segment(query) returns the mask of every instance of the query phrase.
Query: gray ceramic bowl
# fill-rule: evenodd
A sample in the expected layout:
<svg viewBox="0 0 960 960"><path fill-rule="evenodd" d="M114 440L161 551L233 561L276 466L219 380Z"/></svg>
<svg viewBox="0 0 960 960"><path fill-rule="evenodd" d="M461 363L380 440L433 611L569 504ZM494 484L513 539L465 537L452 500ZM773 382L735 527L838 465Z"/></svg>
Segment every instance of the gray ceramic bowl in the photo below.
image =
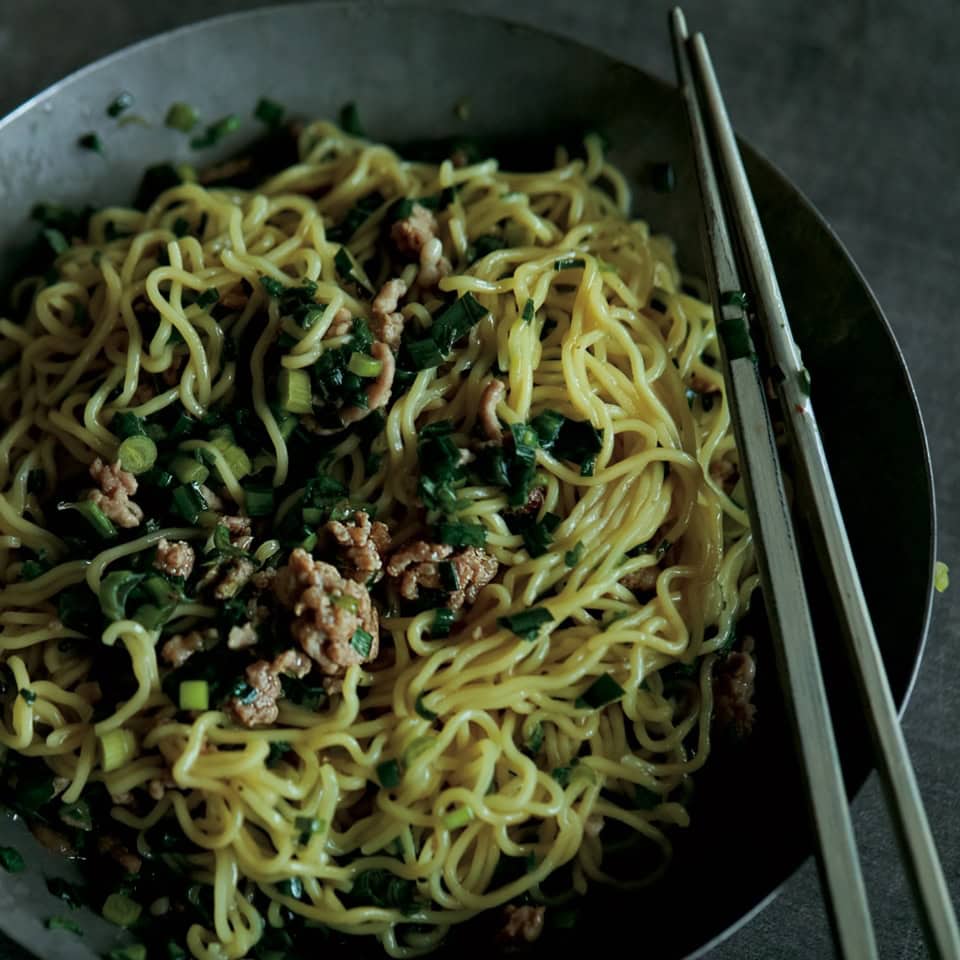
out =
<svg viewBox="0 0 960 960"><path fill-rule="evenodd" d="M399 143L463 135L487 136L502 142L502 157L530 162L538 141L568 140L582 130L600 128L611 138L613 158L636 184L635 211L676 239L681 264L689 274L702 273L696 193L680 102L673 88L577 44L492 20L374 2L291 6L218 19L165 35L98 62L38 96L0 124L0 271L10 277L19 245L31 237L30 208L41 199L72 205L128 202L145 166L163 159L200 162L184 137L163 127L162 119L171 101L188 100L210 119L234 112L247 118L260 95L270 96L302 116L333 117L346 101L357 102L370 136ZM934 533L932 486L925 438L912 386L890 329L856 266L813 208L776 170L747 148L746 161L792 320L813 380L818 413L895 697L904 703L921 651L929 614ZM796 769L770 659L760 661L759 727L747 745L720 758L698 779L692 828L678 836L675 864L662 884L637 896L601 890L592 897L590 921L566 933L561 956L605 942L637 942L648 956L668 958L694 954L731 930L768 900L812 849ZM95 917L84 917L85 939L45 930L43 920L64 906L47 893L43 878L65 866L39 848L20 823L0 819L0 844L14 843L30 856L31 870L19 876L0 875L0 927L43 958L86 960L119 941L117 932ZM849 789L857 789L868 771L868 746L851 682L827 644L828 685L837 710ZM105 116L105 108L120 91L129 91L151 126L119 125ZM675 193L661 194L650 189L649 165L670 161L678 175ZM202 161L235 151L257 132L254 121ZM77 149L78 136L96 129L104 142L104 156ZM470 121L457 120L452 107L461 97L470 97ZM897 591L888 590L886 563L897 556ZM477 954L462 940L443 956ZM820 615L822 636L833 636L835 624ZM540 940L534 954L557 949Z"/></svg>

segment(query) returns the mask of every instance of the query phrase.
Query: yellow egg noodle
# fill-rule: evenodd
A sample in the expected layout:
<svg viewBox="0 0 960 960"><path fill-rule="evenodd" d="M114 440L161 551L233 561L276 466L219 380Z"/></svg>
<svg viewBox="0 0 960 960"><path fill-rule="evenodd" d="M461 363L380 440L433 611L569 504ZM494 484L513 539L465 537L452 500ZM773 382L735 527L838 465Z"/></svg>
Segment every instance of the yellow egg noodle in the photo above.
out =
<svg viewBox="0 0 960 960"><path fill-rule="evenodd" d="M746 515L732 486L736 460L710 307L682 289L670 242L629 217L630 189L591 136L580 159L559 150L555 168L535 173L504 173L495 161L416 163L323 122L299 133L299 161L250 189L185 182L164 191L145 212L116 208L98 211L55 259L56 277L25 279L14 292L23 319L0 319L0 405L4 426L0 447L0 651L6 679L0 739L10 754L42 759L56 779L52 807L80 804L99 783L112 800L98 830L136 838L136 854L149 863L157 825L174 822L189 842L177 868L211 892L208 922L191 922L185 942L196 959L241 958L293 914L342 933L376 935L394 958L427 953L455 923L515 902L559 904L596 883L649 884L669 863L671 829L686 826L689 778L710 756L714 660L723 656L757 581ZM286 637L303 608L275 600L293 580L292 540L279 529L309 498L302 479L316 471L348 490L350 505L364 504L392 537L378 575L323 597L355 626L368 589L379 614L379 638L342 670L318 661L306 678L284 675L276 720L244 725L240 703L259 694L254 683L193 709L163 681L177 666L160 654L172 636L205 637L193 663L228 652L221 619L234 594L197 581L240 562L269 575L261 601ZM360 317L377 330L373 294L397 278L404 343L436 344L437 317L457 303L481 306L435 360L397 376L377 434L362 403L322 411L315 370L324 356L346 356ZM496 574L439 629L435 603L418 611L387 559L414 541L436 542L443 523L469 527L477 556L496 558ZM122 413L129 423L168 424L140 447L175 449L184 489L201 492L202 507L191 523L171 512L128 525L111 512L119 501L169 503L176 485L147 495L150 475L135 468L140 491L89 495L88 465L117 463ZM142 589L160 543L190 545L197 571L168 579L176 598L164 620L138 615L122 591ZM642 876L609 873L604 838L614 833L657 851L656 866ZM256 430L170 436L170 422L249 407ZM274 506L252 518L252 540L224 542L224 516L246 516L253 476L278 490ZM315 390L306 410L287 397L310 457L292 451L280 370L309 373ZM423 475L435 448L459 453L444 507L425 503ZM343 569L343 549L323 535L330 518L305 510L308 555ZM405 216L435 226L416 257L398 255L389 219ZM417 568L441 601L459 586L453 549ZM515 472L502 484L478 481L474 465L492 452L529 473L518 505ZM348 361L366 391L395 361L369 343ZM598 441L594 454L564 458L545 438L551 424ZM62 621L62 596L93 602L96 632ZM327 697L297 703L295 683L325 687ZM352 235L338 242L334 228L359 208ZM259 646L232 650L230 656L256 660ZM686 666L694 680L678 687L669 680ZM108 527L100 541L87 522L91 514Z"/></svg>

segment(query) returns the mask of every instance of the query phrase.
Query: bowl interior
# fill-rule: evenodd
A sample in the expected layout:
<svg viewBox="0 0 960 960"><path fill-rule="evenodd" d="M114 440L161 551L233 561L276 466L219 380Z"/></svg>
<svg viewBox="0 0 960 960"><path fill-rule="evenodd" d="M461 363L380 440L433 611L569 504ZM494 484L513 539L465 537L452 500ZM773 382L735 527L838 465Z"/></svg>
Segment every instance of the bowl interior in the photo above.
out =
<svg viewBox="0 0 960 960"><path fill-rule="evenodd" d="M38 200L74 205L127 203L146 165L165 160L202 163L234 151L257 133L254 120L219 148L199 154L161 122L171 101L188 100L208 119L232 113L248 118L259 96L267 95L303 117L334 117L345 102L356 102L370 137L400 143L470 135L504 141L503 160L531 159L534 142L569 141L594 128L609 136L613 158L635 186L634 212L676 240L680 265L689 274L702 274L698 198L680 100L674 91L652 77L571 42L493 20L373 2L290 6L232 16L167 34L101 61L52 88L0 123L0 283L14 274L18 251L33 234L29 211ZM746 147L747 164L787 304L813 383L813 397L896 700L903 702L915 670L929 611L933 510L926 443L910 381L889 328L865 283L837 240L804 198L771 166ZM654 957L688 956L731 928L772 893L812 849L798 775L770 655L760 650L757 727L753 738L721 755L697 778L691 828L676 834L676 860L662 884L640 892L601 890L589 899L593 920L564 933L564 948L596 946L596 930L617 941L643 929L642 942ZM63 864L41 851L20 823L2 819L0 844L14 843L39 867L16 877L0 876L0 927L42 957L91 959L118 939L115 930L90 917L83 942L44 930L43 920L63 908L46 890L42 876L64 872ZM852 686L836 651L835 626L821 608L817 614L850 790L857 789L869 769L867 742ZM104 116L105 106L127 89L150 126L120 125ZM650 165L664 160L674 165L677 188L666 195L651 188ZM95 129L104 143L103 156L77 149L76 138ZM455 936L440 956L489 953ZM886 590L890 555L898 556L898 590ZM457 119L453 106L467 97L470 119ZM882 470L868 470L883 449ZM556 948L540 940L534 953ZM811 568L813 593L822 593Z"/></svg>

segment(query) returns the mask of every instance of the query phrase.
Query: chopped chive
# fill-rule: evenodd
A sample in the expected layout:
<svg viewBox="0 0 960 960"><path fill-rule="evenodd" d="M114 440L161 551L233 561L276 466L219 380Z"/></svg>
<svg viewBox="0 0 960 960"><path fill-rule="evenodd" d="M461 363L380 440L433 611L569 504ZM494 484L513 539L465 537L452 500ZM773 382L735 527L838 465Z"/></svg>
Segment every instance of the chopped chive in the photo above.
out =
<svg viewBox="0 0 960 960"><path fill-rule="evenodd" d="M344 280L353 283L372 296L373 291L370 287L368 282L362 278L351 254L345 246L341 246L334 257L334 263L337 273Z"/></svg>
<svg viewBox="0 0 960 960"><path fill-rule="evenodd" d="M447 307L436 317L430 330L430 335L441 352L446 355L451 351L456 342L466 336L475 325L488 314L487 309L480 304L472 294L468 292Z"/></svg>
<svg viewBox="0 0 960 960"><path fill-rule="evenodd" d="M100 749L101 769L106 773L117 769L127 763L136 754L137 746L133 732L127 729L118 728L109 731L100 737Z"/></svg>
<svg viewBox="0 0 960 960"><path fill-rule="evenodd" d="M401 767L404 769L409 769L419 757L433 746L436 742L436 737L429 735L414 738L404 751Z"/></svg>
<svg viewBox="0 0 960 960"><path fill-rule="evenodd" d="M208 288L199 294L195 302L198 307L205 309L216 304L219 300L219 291L215 288Z"/></svg>
<svg viewBox="0 0 960 960"><path fill-rule="evenodd" d="M425 694L422 693L417 696L415 703L415 710L418 715L431 722L437 718L438 714L426 707L424 702Z"/></svg>
<svg viewBox="0 0 960 960"><path fill-rule="evenodd" d="M452 609L446 608L440 608L434 611L434 619L430 629L431 636L438 637L444 637L449 636L453 623L455 622L456 614Z"/></svg>
<svg viewBox="0 0 960 960"><path fill-rule="evenodd" d="M566 269L579 268L583 268L585 265L585 260L582 258L571 257L567 258L562 258L555 261L554 266L555 271L561 271Z"/></svg>
<svg viewBox="0 0 960 960"><path fill-rule="evenodd" d="M265 97L261 97L257 103L253 114L255 118L271 128L278 127L281 123L285 114L285 108L281 105Z"/></svg>
<svg viewBox="0 0 960 960"><path fill-rule="evenodd" d="M173 102L165 115L165 125L170 128L175 129L183 133L189 133L198 122L199 116L195 108L184 102Z"/></svg>
<svg viewBox="0 0 960 960"><path fill-rule="evenodd" d="M421 370L434 368L442 364L445 358L431 337L410 342L406 345L414 370Z"/></svg>
<svg viewBox="0 0 960 960"><path fill-rule="evenodd" d="M498 623L515 634L521 639L529 641L537 640L541 627L545 624L553 622L554 618L550 612L545 607L535 607L512 615L498 617Z"/></svg>
<svg viewBox="0 0 960 960"><path fill-rule="evenodd" d="M372 648L373 638L371 634L361 628L357 628L352 637L350 643L354 650L364 659L368 658Z"/></svg>
<svg viewBox="0 0 960 960"><path fill-rule="evenodd" d="M545 735L542 723L538 721L533 726L524 748L526 753L531 756L536 756L540 751L543 745Z"/></svg>
<svg viewBox="0 0 960 960"><path fill-rule="evenodd" d="M117 535L117 530L112 522L97 504L92 501L81 501L74 503L57 503L57 510L64 510L72 509L77 511L103 539L114 539Z"/></svg>
<svg viewBox="0 0 960 960"><path fill-rule="evenodd" d="M278 378L278 388L280 404L285 411L295 414L303 414L310 413L313 405L312 388L309 372L302 369L291 369L283 368Z"/></svg>
<svg viewBox="0 0 960 960"><path fill-rule="evenodd" d="M134 104L134 96L128 92L124 91L119 94L106 108L106 114L112 118L116 118Z"/></svg>
<svg viewBox="0 0 960 960"><path fill-rule="evenodd" d="M299 831L298 841L301 846L306 845L314 834L322 833L326 828L326 822L321 819L313 817L296 817L294 821L295 828Z"/></svg>
<svg viewBox="0 0 960 960"><path fill-rule="evenodd" d="M564 561L566 566L572 568L576 566L581 560L585 551L585 546L582 541L578 541L574 548L566 552L564 556Z"/></svg>
<svg viewBox="0 0 960 960"><path fill-rule="evenodd" d="M387 789L392 789L399 785L401 777L400 765L396 759L392 759L378 764L377 768L377 776L378 780L383 787Z"/></svg>
<svg viewBox="0 0 960 960"><path fill-rule="evenodd" d="M561 522L561 518L555 514L548 512L539 523L534 524L525 528L522 533L524 543L531 558L536 558L547 552L549 546L553 539L554 532Z"/></svg>
<svg viewBox="0 0 960 960"><path fill-rule="evenodd" d="M594 681L575 702L575 707L582 709L590 708L597 709L621 698L625 693L624 689L608 674L603 674Z"/></svg>
<svg viewBox="0 0 960 960"><path fill-rule="evenodd" d="M351 613L356 614L359 608L359 602L355 597L344 594L331 596L331 601L334 606L346 610Z"/></svg>
<svg viewBox="0 0 960 960"><path fill-rule="evenodd" d="M240 125L239 117L232 114L221 118L207 127L203 134L190 140L190 146L194 149L202 149L216 145L223 138L239 129Z"/></svg>
<svg viewBox="0 0 960 960"><path fill-rule="evenodd" d="M347 368L352 373L360 377L369 378L377 377L380 373L383 366L382 362L364 354L357 352L353 352L350 357Z"/></svg>
<svg viewBox="0 0 960 960"><path fill-rule="evenodd" d="M533 321L535 313L534 303L532 299L528 299L523 308L522 315L522 319L525 324L529 324Z"/></svg>
<svg viewBox="0 0 960 960"><path fill-rule="evenodd" d="M142 418L128 411L122 411L115 414L110 423L110 427L113 433L122 440L132 436L142 435L146 436L146 421Z"/></svg>
<svg viewBox="0 0 960 960"><path fill-rule="evenodd" d="M798 373L798 385L800 390L804 395L809 397L811 392L811 380L809 372L805 367L802 367Z"/></svg>
<svg viewBox="0 0 960 960"><path fill-rule="evenodd" d="M94 132L89 132L79 137L77 143L80 148L101 154L103 154L103 145L99 136Z"/></svg>
<svg viewBox="0 0 960 960"><path fill-rule="evenodd" d="M274 490L272 486L256 485L249 485L244 487L246 513L251 517L269 516L273 514L275 505L274 498Z"/></svg>
<svg viewBox="0 0 960 960"><path fill-rule="evenodd" d="M23 699L26 704L31 705L36 701L37 695L34 691L28 688L23 688L18 690L18 695Z"/></svg>
<svg viewBox="0 0 960 960"><path fill-rule="evenodd" d="M748 298L746 293L741 290L724 291L720 295L720 302L721 306L738 306L745 309L748 307Z"/></svg>
<svg viewBox="0 0 960 960"><path fill-rule="evenodd" d="M210 509L198 482L190 482L182 485L174 490L172 496L172 507L188 523L195 526L198 522L200 515Z"/></svg>
<svg viewBox="0 0 960 960"><path fill-rule="evenodd" d="M70 245L60 230L53 228L45 228L42 232L43 236L52 250L54 254L58 256L68 250Z"/></svg>
<svg viewBox="0 0 960 960"><path fill-rule="evenodd" d="M751 358L755 356L753 345L747 326L742 316L730 319L722 319L717 325L717 329L726 348L730 361L745 358Z"/></svg>
<svg viewBox="0 0 960 960"><path fill-rule="evenodd" d="M84 936L84 930L78 923L66 917L58 916L52 916L47 919L46 924L47 929L53 930L62 929L80 936Z"/></svg>
<svg viewBox="0 0 960 960"><path fill-rule="evenodd" d="M437 527L438 542L457 547L483 547L486 543L486 529L482 524L474 523L439 523Z"/></svg>
<svg viewBox="0 0 960 960"><path fill-rule="evenodd" d="M676 186L676 179L674 170L671 164L667 162L661 162L653 165L651 169L651 182L655 191L662 193L666 193L673 192Z"/></svg>
<svg viewBox="0 0 960 960"><path fill-rule="evenodd" d="M340 113L340 126L343 131L355 137L364 137L365 133L360 120L357 105L353 102L349 102L342 107Z"/></svg>
<svg viewBox="0 0 960 960"><path fill-rule="evenodd" d="M200 484L205 482L209 476L209 470L203 463L191 456L177 456L170 464L170 470L174 476L180 483L187 484L195 483Z"/></svg>
<svg viewBox="0 0 960 960"><path fill-rule="evenodd" d="M25 871L25 862L21 854L16 848L9 846L0 846L0 867L10 873L19 873Z"/></svg>
<svg viewBox="0 0 960 960"><path fill-rule="evenodd" d="M941 561L936 561L934 567L934 584L935 588L938 593L944 593L949 587L949 568L947 564Z"/></svg>
<svg viewBox="0 0 960 960"><path fill-rule="evenodd" d="M182 217L177 217L173 222L171 229L175 237L182 238L187 235L190 229L190 225L189 221Z"/></svg>
<svg viewBox="0 0 960 960"><path fill-rule="evenodd" d="M296 876L292 876L276 883L276 888L281 895L288 896L296 900L300 899L303 893L303 888L301 879Z"/></svg>
<svg viewBox="0 0 960 960"><path fill-rule="evenodd" d="M444 816L443 823L446 829L451 830L459 829L465 826L474 819L474 814L472 808L465 806L455 810Z"/></svg>
<svg viewBox="0 0 960 960"><path fill-rule="evenodd" d="M88 803L82 799L75 803L62 805L59 812L59 819L67 825L85 832L91 832L93 828L93 820Z"/></svg>
<svg viewBox="0 0 960 960"><path fill-rule="evenodd" d="M101 912L105 919L114 924L121 927L130 927L138 920L142 911L141 905L123 893L112 893L107 898L102 908Z"/></svg>
<svg viewBox="0 0 960 960"><path fill-rule="evenodd" d="M136 475L142 474L153 467L156 461L158 453L156 445L148 436L138 436L127 437L120 445L118 451L119 460L123 469Z"/></svg>
<svg viewBox="0 0 960 960"><path fill-rule="evenodd" d="M142 944L133 944L128 946L114 949L109 952L106 956L107 960L147 960L147 948ZM169 960L183 960L187 957L186 953L182 951L178 954L172 954L169 948L176 945L170 943L167 948Z"/></svg>
<svg viewBox="0 0 960 960"><path fill-rule="evenodd" d="M204 711L209 709L209 683L205 680L190 680L181 682L178 689L178 702L180 710L191 711Z"/></svg>

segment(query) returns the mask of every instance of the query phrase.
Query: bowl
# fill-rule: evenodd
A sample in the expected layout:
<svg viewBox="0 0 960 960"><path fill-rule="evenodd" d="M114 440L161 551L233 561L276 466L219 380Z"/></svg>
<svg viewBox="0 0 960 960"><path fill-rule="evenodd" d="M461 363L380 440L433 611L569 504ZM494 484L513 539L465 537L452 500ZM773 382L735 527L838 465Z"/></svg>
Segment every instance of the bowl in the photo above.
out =
<svg viewBox="0 0 960 960"><path fill-rule="evenodd" d="M342 105L354 101L372 138L410 147L466 135L487 140L506 164L533 166L547 145L598 129L611 141L610 156L634 185L634 212L674 239L683 271L702 276L698 197L680 98L673 87L575 42L500 21L412 5L367 3L294 4L219 18L156 37L99 61L50 88L0 122L0 286L15 276L18 254L35 233L29 214L35 202L105 205L130 202L145 166L160 161L207 163L237 150L258 132L250 114L261 95L283 103L293 115L335 118ZM935 535L931 474L926 440L912 384L892 332L867 284L835 235L807 200L771 164L743 144L745 160L795 333L811 375L818 418L895 699L902 708L913 682L929 620ZM675 862L661 883L637 893L594 888L584 924L564 933L564 954L595 947L598 929L606 941L641 943L645 952L662 959L698 955L762 907L813 849L799 774L770 656L760 649L756 732L738 747L724 751L696 778L691 827L675 835ZM123 939L117 930L93 915L78 917L87 931L83 941L45 929L44 920L63 909L43 882L46 875L70 875L69 866L39 846L19 821L2 818L0 844L16 845L32 866L23 875L0 875L0 929L47 960L91 960ZM838 629L811 564L815 613L848 788L856 792L870 769L868 737L850 676L836 650ZM171 101L188 100L206 118L235 113L247 120L240 132L198 158L185 139L162 124ZM142 125L108 119L105 109L123 90L133 94ZM489 954L455 931L437 957ZM654 190L651 168L666 161L675 170L675 190ZM79 150L77 139L95 130L103 152ZM897 556L897 590L889 590L890 556ZM530 953L544 956L557 945L541 940ZM883 474L876 470L877 450L883 450Z"/></svg>

